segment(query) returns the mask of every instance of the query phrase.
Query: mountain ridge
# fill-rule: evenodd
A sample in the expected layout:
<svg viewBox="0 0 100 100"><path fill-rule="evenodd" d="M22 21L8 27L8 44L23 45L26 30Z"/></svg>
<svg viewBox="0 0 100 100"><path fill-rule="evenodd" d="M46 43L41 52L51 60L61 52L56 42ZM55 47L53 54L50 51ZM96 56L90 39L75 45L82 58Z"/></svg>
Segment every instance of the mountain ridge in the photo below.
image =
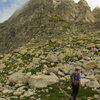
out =
<svg viewBox="0 0 100 100"><path fill-rule="evenodd" d="M82 0L78 3L76 3L72 0L32 0L22 8L24 9L17 10L11 18L0 25L0 83L0 100L69 100L69 95L71 94L71 90L70 86L71 84L70 80L70 76L76 68L81 70L81 86L77 99L82 100L100 100L100 33L99 8L97 8L92 12L89 7L86 1Z"/></svg>
<svg viewBox="0 0 100 100"><path fill-rule="evenodd" d="M56 34L60 32L63 32L63 28L66 28L66 31L70 30L70 34L72 30L73 29L75 29L74 26L79 26L78 29L81 33L81 30L80 23L84 24L84 30L85 32L88 24L92 24L91 28L94 24L94 27L96 26L95 25L99 27L96 28L98 30L100 25L98 20L100 16L96 17L98 15L98 11L97 13L93 13L88 5L85 0L82 0L77 3L76 3L72 0L31 0L21 8L23 10L18 10L13 14L10 19L4 22L5 23L0 24L0 52L2 53L6 53L11 51L18 47L23 45L28 42L37 35L50 34ZM93 14L95 14L95 18L94 16ZM79 25L76 24L78 23ZM87 23L87 25L86 24L84 23ZM96 24L97 22L97 25ZM73 25L73 28L72 27ZM86 27L85 26L86 25Z"/></svg>

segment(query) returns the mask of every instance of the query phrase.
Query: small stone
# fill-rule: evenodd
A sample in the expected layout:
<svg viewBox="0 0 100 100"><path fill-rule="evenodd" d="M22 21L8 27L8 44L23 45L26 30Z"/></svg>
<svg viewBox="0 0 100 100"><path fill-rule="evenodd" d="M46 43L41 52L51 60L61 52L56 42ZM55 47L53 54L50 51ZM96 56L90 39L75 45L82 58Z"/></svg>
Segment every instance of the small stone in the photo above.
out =
<svg viewBox="0 0 100 100"><path fill-rule="evenodd" d="M72 87L67 87L68 90L72 89L70 88Z"/></svg>
<svg viewBox="0 0 100 100"><path fill-rule="evenodd" d="M65 76L65 74L63 72L59 71L58 70L58 75L61 76Z"/></svg>

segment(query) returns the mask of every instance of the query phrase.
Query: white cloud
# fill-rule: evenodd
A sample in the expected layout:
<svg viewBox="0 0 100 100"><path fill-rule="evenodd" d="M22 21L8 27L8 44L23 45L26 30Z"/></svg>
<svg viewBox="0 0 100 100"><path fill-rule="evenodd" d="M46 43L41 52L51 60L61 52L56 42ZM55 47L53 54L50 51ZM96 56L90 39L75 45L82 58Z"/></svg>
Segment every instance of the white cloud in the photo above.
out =
<svg viewBox="0 0 100 100"><path fill-rule="evenodd" d="M0 0L0 2L7 2L7 0Z"/></svg>

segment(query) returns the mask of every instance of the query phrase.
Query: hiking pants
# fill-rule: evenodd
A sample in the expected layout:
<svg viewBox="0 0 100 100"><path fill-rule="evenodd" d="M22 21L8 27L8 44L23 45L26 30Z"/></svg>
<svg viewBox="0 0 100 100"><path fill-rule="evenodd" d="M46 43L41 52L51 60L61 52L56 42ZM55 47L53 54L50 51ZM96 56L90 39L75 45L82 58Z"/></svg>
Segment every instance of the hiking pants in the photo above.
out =
<svg viewBox="0 0 100 100"><path fill-rule="evenodd" d="M78 93L79 89L79 84L76 85L72 84L72 89L71 98L72 96L73 100L76 100L76 97Z"/></svg>

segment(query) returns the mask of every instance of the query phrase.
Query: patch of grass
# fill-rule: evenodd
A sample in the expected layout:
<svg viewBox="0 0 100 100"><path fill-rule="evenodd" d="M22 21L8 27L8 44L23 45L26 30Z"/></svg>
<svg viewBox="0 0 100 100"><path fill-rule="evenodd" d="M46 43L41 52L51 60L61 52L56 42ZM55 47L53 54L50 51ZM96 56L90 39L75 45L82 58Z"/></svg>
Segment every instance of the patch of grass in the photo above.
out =
<svg viewBox="0 0 100 100"><path fill-rule="evenodd" d="M15 83L11 82L10 81L9 86L13 87L14 85L15 87Z"/></svg>
<svg viewBox="0 0 100 100"><path fill-rule="evenodd" d="M41 98L43 100L68 100L68 97L66 96L62 93L61 92L59 89L59 83L55 83L57 84L54 84L46 88L42 89L37 89L37 93L36 98ZM45 89L48 89L48 92L43 92L43 91L47 90ZM38 92L42 90L43 90L42 92ZM49 88L52 87L52 89Z"/></svg>
<svg viewBox="0 0 100 100"><path fill-rule="evenodd" d="M81 88L79 93L78 96L81 97L85 97L83 96L88 97L94 97L95 94L98 94L98 92L94 91L90 88L84 89L85 88Z"/></svg>
<svg viewBox="0 0 100 100"><path fill-rule="evenodd" d="M36 98L40 98L44 100L44 99L47 100L68 100L68 96L64 95L60 90L59 87L63 89L66 93L70 95L71 93L71 89L68 89L66 88L70 86L70 82L63 81L58 83L57 83L47 87L48 88L41 89L37 89L37 93ZM83 100L87 100L88 97L93 97L93 99L91 100L96 100L94 97L95 94L99 94L97 92L92 90L91 88L86 88L88 89L81 88L79 92L77 97L79 98L77 99ZM46 89L48 89L48 92L45 92ZM49 88L52 87L52 89Z"/></svg>
<svg viewBox="0 0 100 100"><path fill-rule="evenodd" d="M49 68L56 67L58 63L58 62L53 63L55 64L47 63L47 65Z"/></svg>
<svg viewBox="0 0 100 100"><path fill-rule="evenodd" d="M36 74L37 72L41 72L41 71L43 68L43 66L40 66L34 69L32 69L29 71L33 74Z"/></svg>
<svg viewBox="0 0 100 100"><path fill-rule="evenodd" d="M21 58L24 63L27 64L32 61L32 60L34 56L29 54L24 54L24 56L23 54Z"/></svg>
<svg viewBox="0 0 100 100"><path fill-rule="evenodd" d="M34 69L35 68L31 69L26 69L23 71L24 73L31 72L32 74L36 74L37 72L41 72L41 71L43 68L43 64L40 65L40 66Z"/></svg>

